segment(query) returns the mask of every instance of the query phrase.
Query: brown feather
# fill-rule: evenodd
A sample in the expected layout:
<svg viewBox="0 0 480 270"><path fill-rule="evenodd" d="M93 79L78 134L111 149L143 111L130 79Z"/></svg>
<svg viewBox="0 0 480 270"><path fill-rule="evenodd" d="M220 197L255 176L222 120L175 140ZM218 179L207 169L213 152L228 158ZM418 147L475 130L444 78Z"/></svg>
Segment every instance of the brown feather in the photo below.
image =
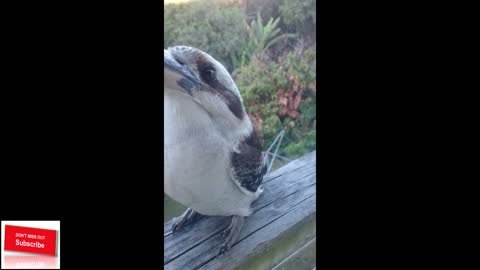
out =
<svg viewBox="0 0 480 270"><path fill-rule="evenodd" d="M239 146L239 153L233 152L231 159L233 175L234 180L242 187L251 192L256 192L263 179L267 169L267 165L265 161L265 157L262 151L261 136L255 129L244 141L242 141Z"/></svg>

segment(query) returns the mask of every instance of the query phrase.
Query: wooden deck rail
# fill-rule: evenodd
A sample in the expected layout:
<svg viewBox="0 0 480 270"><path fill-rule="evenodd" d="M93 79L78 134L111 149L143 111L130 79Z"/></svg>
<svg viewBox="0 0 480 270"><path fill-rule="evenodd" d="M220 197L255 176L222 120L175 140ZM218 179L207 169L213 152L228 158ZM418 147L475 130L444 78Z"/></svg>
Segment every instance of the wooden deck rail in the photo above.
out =
<svg viewBox="0 0 480 270"><path fill-rule="evenodd" d="M225 217L202 217L172 235L171 230L172 220L164 224L164 268L173 270L202 269L236 269L254 257L271 249L275 241L304 224L306 220L313 220L316 214L316 152L314 151L272 172L263 179L264 192L253 204L254 213L246 219L238 240L227 253L217 258L217 254L223 241L221 234L229 224L231 218ZM304 239L305 243L316 237L315 233L308 239Z"/></svg>

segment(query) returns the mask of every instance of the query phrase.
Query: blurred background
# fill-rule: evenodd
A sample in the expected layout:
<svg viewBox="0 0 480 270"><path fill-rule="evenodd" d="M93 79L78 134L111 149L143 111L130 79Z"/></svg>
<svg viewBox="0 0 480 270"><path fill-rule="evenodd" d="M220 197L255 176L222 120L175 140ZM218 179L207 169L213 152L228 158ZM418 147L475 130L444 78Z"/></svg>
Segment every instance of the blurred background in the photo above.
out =
<svg viewBox="0 0 480 270"><path fill-rule="evenodd" d="M198 48L208 53L224 65L232 75L244 99L245 107L257 129L263 130L266 150L283 128L288 127L278 152L281 157L294 159L314 150L316 145L316 0L249 0L173 1L165 1L164 32L164 48L177 45L186 45ZM276 158L277 162L288 161L281 158Z"/></svg>
<svg viewBox="0 0 480 270"><path fill-rule="evenodd" d="M164 0L164 48L180 45L196 47L206 52L223 64L232 75L243 98L245 107L256 128L262 131L264 138L264 149L268 149L282 130L286 130L276 154L273 170L316 149L316 0L208 0L197 1L181 0ZM313 269L315 265L315 242L296 257L283 263L279 269ZM164 222L181 214L186 208L165 196ZM275 147L269 152L274 152Z"/></svg>

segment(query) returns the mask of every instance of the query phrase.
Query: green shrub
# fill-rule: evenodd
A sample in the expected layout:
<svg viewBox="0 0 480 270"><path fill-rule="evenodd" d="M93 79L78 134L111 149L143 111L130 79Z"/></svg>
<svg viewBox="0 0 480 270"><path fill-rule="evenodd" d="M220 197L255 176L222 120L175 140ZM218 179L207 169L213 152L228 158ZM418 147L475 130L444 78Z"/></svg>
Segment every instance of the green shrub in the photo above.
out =
<svg viewBox="0 0 480 270"><path fill-rule="evenodd" d="M252 20L250 25L245 24L247 30L249 34L249 40L245 49L242 55L242 60L240 66L240 68L247 64L252 57L255 57L260 59L263 58L265 51L280 41L296 37L296 35L287 33L282 34L281 29L277 28L281 18L275 18L277 19L270 18L264 26L263 20L259 12L256 20Z"/></svg>
<svg viewBox="0 0 480 270"><path fill-rule="evenodd" d="M316 83L315 14L316 4L315 0L251 0L247 1L231 0L213 0L209 1L195 1L182 4L164 6L164 48L177 45L185 45L198 48L208 53L224 65L232 74L243 97L246 109L256 126L263 130L265 147L269 146L284 127L289 127L278 154L292 158L296 158L315 149L316 101ZM298 40L293 39L294 34Z"/></svg>
<svg viewBox="0 0 480 270"><path fill-rule="evenodd" d="M287 144L284 147L284 152L291 158L297 158L302 156L315 149L316 147L316 129L312 129L310 130L304 134L303 139L300 141Z"/></svg>
<svg viewBox="0 0 480 270"><path fill-rule="evenodd" d="M306 39L310 42L314 42L316 33L316 0L247 0L246 12L249 16L249 19L254 19L256 13L261 12L263 18L265 19L282 17L282 21L279 25L283 33L296 33Z"/></svg>
<svg viewBox="0 0 480 270"><path fill-rule="evenodd" d="M177 45L184 45L198 48L208 53L220 62L231 72L238 66L244 49L248 40L248 35L247 30L244 24L246 18L241 9L238 5L231 4L231 5L220 4L215 1L202 2L201 0L188 3L173 5L166 5L164 12L165 16L164 23L164 48Z"/></svg>
<svg viewBox="0 0 480 270"><path fill-rule="evenodd" d="M306 38L311 40L315 38L316 34L316 0L284 0L282 4L278 7L283 20L283 25L284 31L299 33Z"/></svg>
<svg viewBox="0 0 480 270"><path fill-rule="evenodd" d="M235 78L238 87L243 97L246 109L249 114L254 121L262 123L265 144L266 148L271 144L283 127L288 126L286 136L290 139L283 140L280 154L292 157L296 157L312 151L315 147L316 95L316 74L315 70L316 60L316 51L314 47L305 50L289 52L276 61L265 59L252 59L251 63L241 68Z"/></svg>

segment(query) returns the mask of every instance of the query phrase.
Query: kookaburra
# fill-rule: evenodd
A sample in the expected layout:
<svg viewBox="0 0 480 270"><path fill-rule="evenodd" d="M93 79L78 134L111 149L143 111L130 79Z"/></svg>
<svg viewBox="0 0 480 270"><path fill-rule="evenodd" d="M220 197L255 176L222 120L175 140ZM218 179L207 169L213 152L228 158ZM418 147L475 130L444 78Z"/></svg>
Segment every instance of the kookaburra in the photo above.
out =
<svg viewBox="0 0 480 270"><path fill-rule="evenodd" d="M225 242L220 250L220 254L229 249L238 238L245 217L251 214L251 204L262 192L260 185L267 170L265 155L262 151L261 138L254 128L244 108L242 98L236 85L226 69L212 57L199 49L183 46L175 46L164 51L164 192L178 202L188 207L187 211L177 219L172 228L174 232L191 221L195 214L232 217L230 225L224 232Z"/></svg>

